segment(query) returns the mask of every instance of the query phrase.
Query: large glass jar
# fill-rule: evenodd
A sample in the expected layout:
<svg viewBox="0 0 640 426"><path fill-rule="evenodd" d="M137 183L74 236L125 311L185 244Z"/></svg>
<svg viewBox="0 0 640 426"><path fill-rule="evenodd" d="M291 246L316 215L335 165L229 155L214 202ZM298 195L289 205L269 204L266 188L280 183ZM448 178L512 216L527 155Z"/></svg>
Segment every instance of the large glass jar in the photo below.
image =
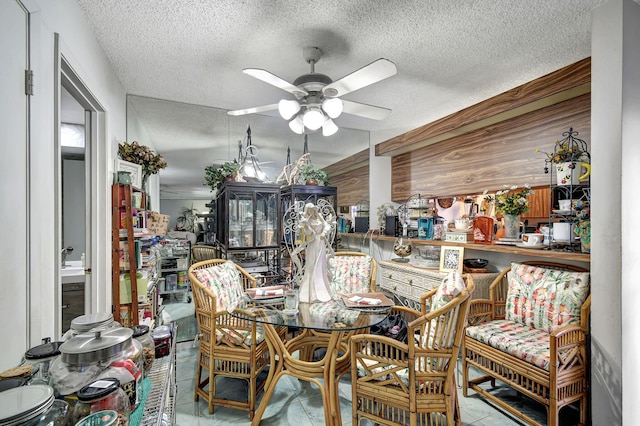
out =
<svg viewBox="0 0 640 426"><path fill-rule="evenodd" d="M0 424L10 426L17 425L23 426L46 425L64 425L68 424L70 417L70 408L67 402L58 399L54 399L54 391L50 386L42 385L35 385L31 386L24 386L0 392Z"/></svg>
<svg viewBox="0 0 640 426"><path fill-rule="evenodd" d="M112 410L105 410L90 415L84 418L74 425L76 426L118 426L119 417L117 412Z"/></svg>
<svg viewBox="0 0 640 426"><path fill-rule="evenodd" d="M139 325L130 327L133 331L133 338L142 344L142 348L143 366L145 375L147 374L153 363L155 359L155 344L153 339L151 336L149 327L145 325Z"/></svg>
<svg viewBox="0 0 640 426"><path fill-rule="evenodd" d="M112 313L93 313L74 318L71 323L70 328L62 337L62 341L66 341L80 334L86 333L95 328L105 328L109 329L122 327L121 324L115 321Z"/></svg>
<svg viewBox="0 0 640 426"><path fill-rule="evenodd" d="M34 370L34 373L29 382L29 384L40 384L51 385L50 370L51 363L60 356L60 352L59 348L63 342L46 342L42 344L29 349L24 356L24 363L33 366Z"/></svg>
<svg viewBox="0 0 640 426"><path fill-rule="evenodd" d="M83 387L95 381L105 369L113 363L123 359L124 355L132 345L132 330L120 327L111 330L97 329L92 333L80 334L63 343L60 347L61 355L51 365L51 382L57 394L63 397L71 403L75 403L75 393ZM128 361L135 365L133 361Z"/></svg>
<svg viewBox="0 0 640 426"><path fill-rule="evenodd" d="M78 401L73 410L72 420L74 425L84 418L95 413L106 410L112 410L118 413L118 426L126 426L129 424L130 406L129 398L120 386L120 381L116 378L105 378L96 381L84 387L77 392Z"/></svg>

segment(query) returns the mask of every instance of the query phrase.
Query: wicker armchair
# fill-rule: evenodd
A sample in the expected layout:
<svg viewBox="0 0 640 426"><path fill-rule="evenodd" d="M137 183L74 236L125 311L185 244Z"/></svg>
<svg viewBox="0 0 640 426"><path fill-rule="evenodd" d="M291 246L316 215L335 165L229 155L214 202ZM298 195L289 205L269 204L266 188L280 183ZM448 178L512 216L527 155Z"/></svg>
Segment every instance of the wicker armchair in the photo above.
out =
<svg viewBox="0 0 640 426"><path fill-rule="evenodd" d="M440 425L445 424L461 424L455 382L455 371L469 306L471 293L474 286L473 278L468 274L463 276L466 288L445 304L441 302L435 305L438 289L434 289L421 297L422 313L405 307L396 307L394 313L404 315L408 321L409 344L405 344L388 337L366 334L354 336L350 343L352 394L352 424L359 424L359 419L364 418L380 424Z"/></svg>
<svg viewBox="0 0 640 426"><path fill-rule="evenodd" d="M214 412L214 405L249 411L249 416L252 420L255 413L257 395L263 388L266 381L274 375L272 371L266 379L258 382L257 378L260 372L268 366L270 359L267 343L262 337L262 330L256 323L239 319L230 315L223 305L231 300L228 294L221 294L225 291L214 278L203 279L201 270L209 271L229 261L222 259L213 259L194 264L188 269L194 296L196 315L201 333L195 384L195 402L201 396L207 400L210 415ZM246 380L248 384L247 402L216 397L216 376L224 376ZM226 284L234 289L236 297L247 289L256 287L256 279L239 266L229 262L239 273L238 282ZM209 372L203 380L203 369Z"/></svg>
<svg viewBox="0 0 640 426"><path fill-rule="evenodd" d="M376 288L376 284L377 264L374 258L366 253L344 251L342 252L336 252L334 257L329 259L330 268L334 268L334 277L331 283L333 291L337 293L352 293L375 292Z"/></svg>
<svg viewBox="0 0 640 426"><path fill-rule="evenodd" d="M211 259L215 259L219 258L217 249L215 247L206 245L194 245L191 249L192 258L194 263L203 261Z"/></svg>

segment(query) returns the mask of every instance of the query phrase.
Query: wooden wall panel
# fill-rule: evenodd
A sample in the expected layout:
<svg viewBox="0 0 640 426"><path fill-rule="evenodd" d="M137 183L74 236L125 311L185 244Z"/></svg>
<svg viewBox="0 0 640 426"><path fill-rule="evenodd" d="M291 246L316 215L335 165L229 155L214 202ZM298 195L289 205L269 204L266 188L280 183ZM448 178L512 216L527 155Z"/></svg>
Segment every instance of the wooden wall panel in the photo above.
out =
<svg viewBox="0 0 640 426"><path fill-rule="evenodd" d="M454 131L459 133L465 126L473 130L473 124L512 111L536 104L542 105L554 103L555 99L574 95L570 94L583 93L590 90L589 86L591 79L591 57L582 60L476 104L376 145L375 150L375 155L394 155L412 150L419 148L422 142Z"/></svg>
<svg viewBox="0 0 640 426"><path fill-rule="evenodd" d="M348 206L355 205L364 200L369 200L369 169L368 165L334 176L329 177L331 185L337 187L338 201L338 206Z"/></svg>
<svg viewBox="0 0 640 426"><path fill-rule="evenodd" d="M493 190L501 189L503 185L522 185L541 186L550 184L550 176L544 173L544 154L535 152L536 148L547 152L552 151L555 140L562 138L562 133L573 127L585 141L590 142L590 93L516 117L394 157L392 161L392 201L402 202L415 193L445 196L480 193L485 189Z"/></svg>

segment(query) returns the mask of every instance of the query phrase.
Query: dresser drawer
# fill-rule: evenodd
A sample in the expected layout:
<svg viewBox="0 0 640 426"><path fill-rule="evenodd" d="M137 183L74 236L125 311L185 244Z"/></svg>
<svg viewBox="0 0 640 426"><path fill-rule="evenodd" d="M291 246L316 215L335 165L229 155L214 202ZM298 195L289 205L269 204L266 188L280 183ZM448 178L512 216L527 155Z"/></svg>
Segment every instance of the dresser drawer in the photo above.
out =
<svg viewBox="0 0 640 426"><path fill-rule="evenodd" d="M407 282L400 281L383 276L381 283L381 287L395 294L400 295L407 297L411 297L411 287Z"/></svg>

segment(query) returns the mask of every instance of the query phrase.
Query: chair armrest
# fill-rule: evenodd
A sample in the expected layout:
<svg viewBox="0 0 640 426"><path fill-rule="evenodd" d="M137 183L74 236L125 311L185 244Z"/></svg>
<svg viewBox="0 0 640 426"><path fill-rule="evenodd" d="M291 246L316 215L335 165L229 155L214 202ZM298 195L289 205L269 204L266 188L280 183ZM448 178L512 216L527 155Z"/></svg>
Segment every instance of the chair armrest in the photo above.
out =
<svg viewBox="0 0 640 426"><path fill-rule="evenodd" d="M492 301L488 299L477 299L471 301L468 316L468 325L475 325L486 322L494 320L494 305Z"/></svg>
<svg viewBox="0 0 640 426"><path fill-rule="evenodd" d="M580 325L569 325L553 331L550 336L550 361L552 366L555 365L557 373L555 374L560 374L561 372L585 368L589 361L587 351L587 342L588 330Z"/></svg>

